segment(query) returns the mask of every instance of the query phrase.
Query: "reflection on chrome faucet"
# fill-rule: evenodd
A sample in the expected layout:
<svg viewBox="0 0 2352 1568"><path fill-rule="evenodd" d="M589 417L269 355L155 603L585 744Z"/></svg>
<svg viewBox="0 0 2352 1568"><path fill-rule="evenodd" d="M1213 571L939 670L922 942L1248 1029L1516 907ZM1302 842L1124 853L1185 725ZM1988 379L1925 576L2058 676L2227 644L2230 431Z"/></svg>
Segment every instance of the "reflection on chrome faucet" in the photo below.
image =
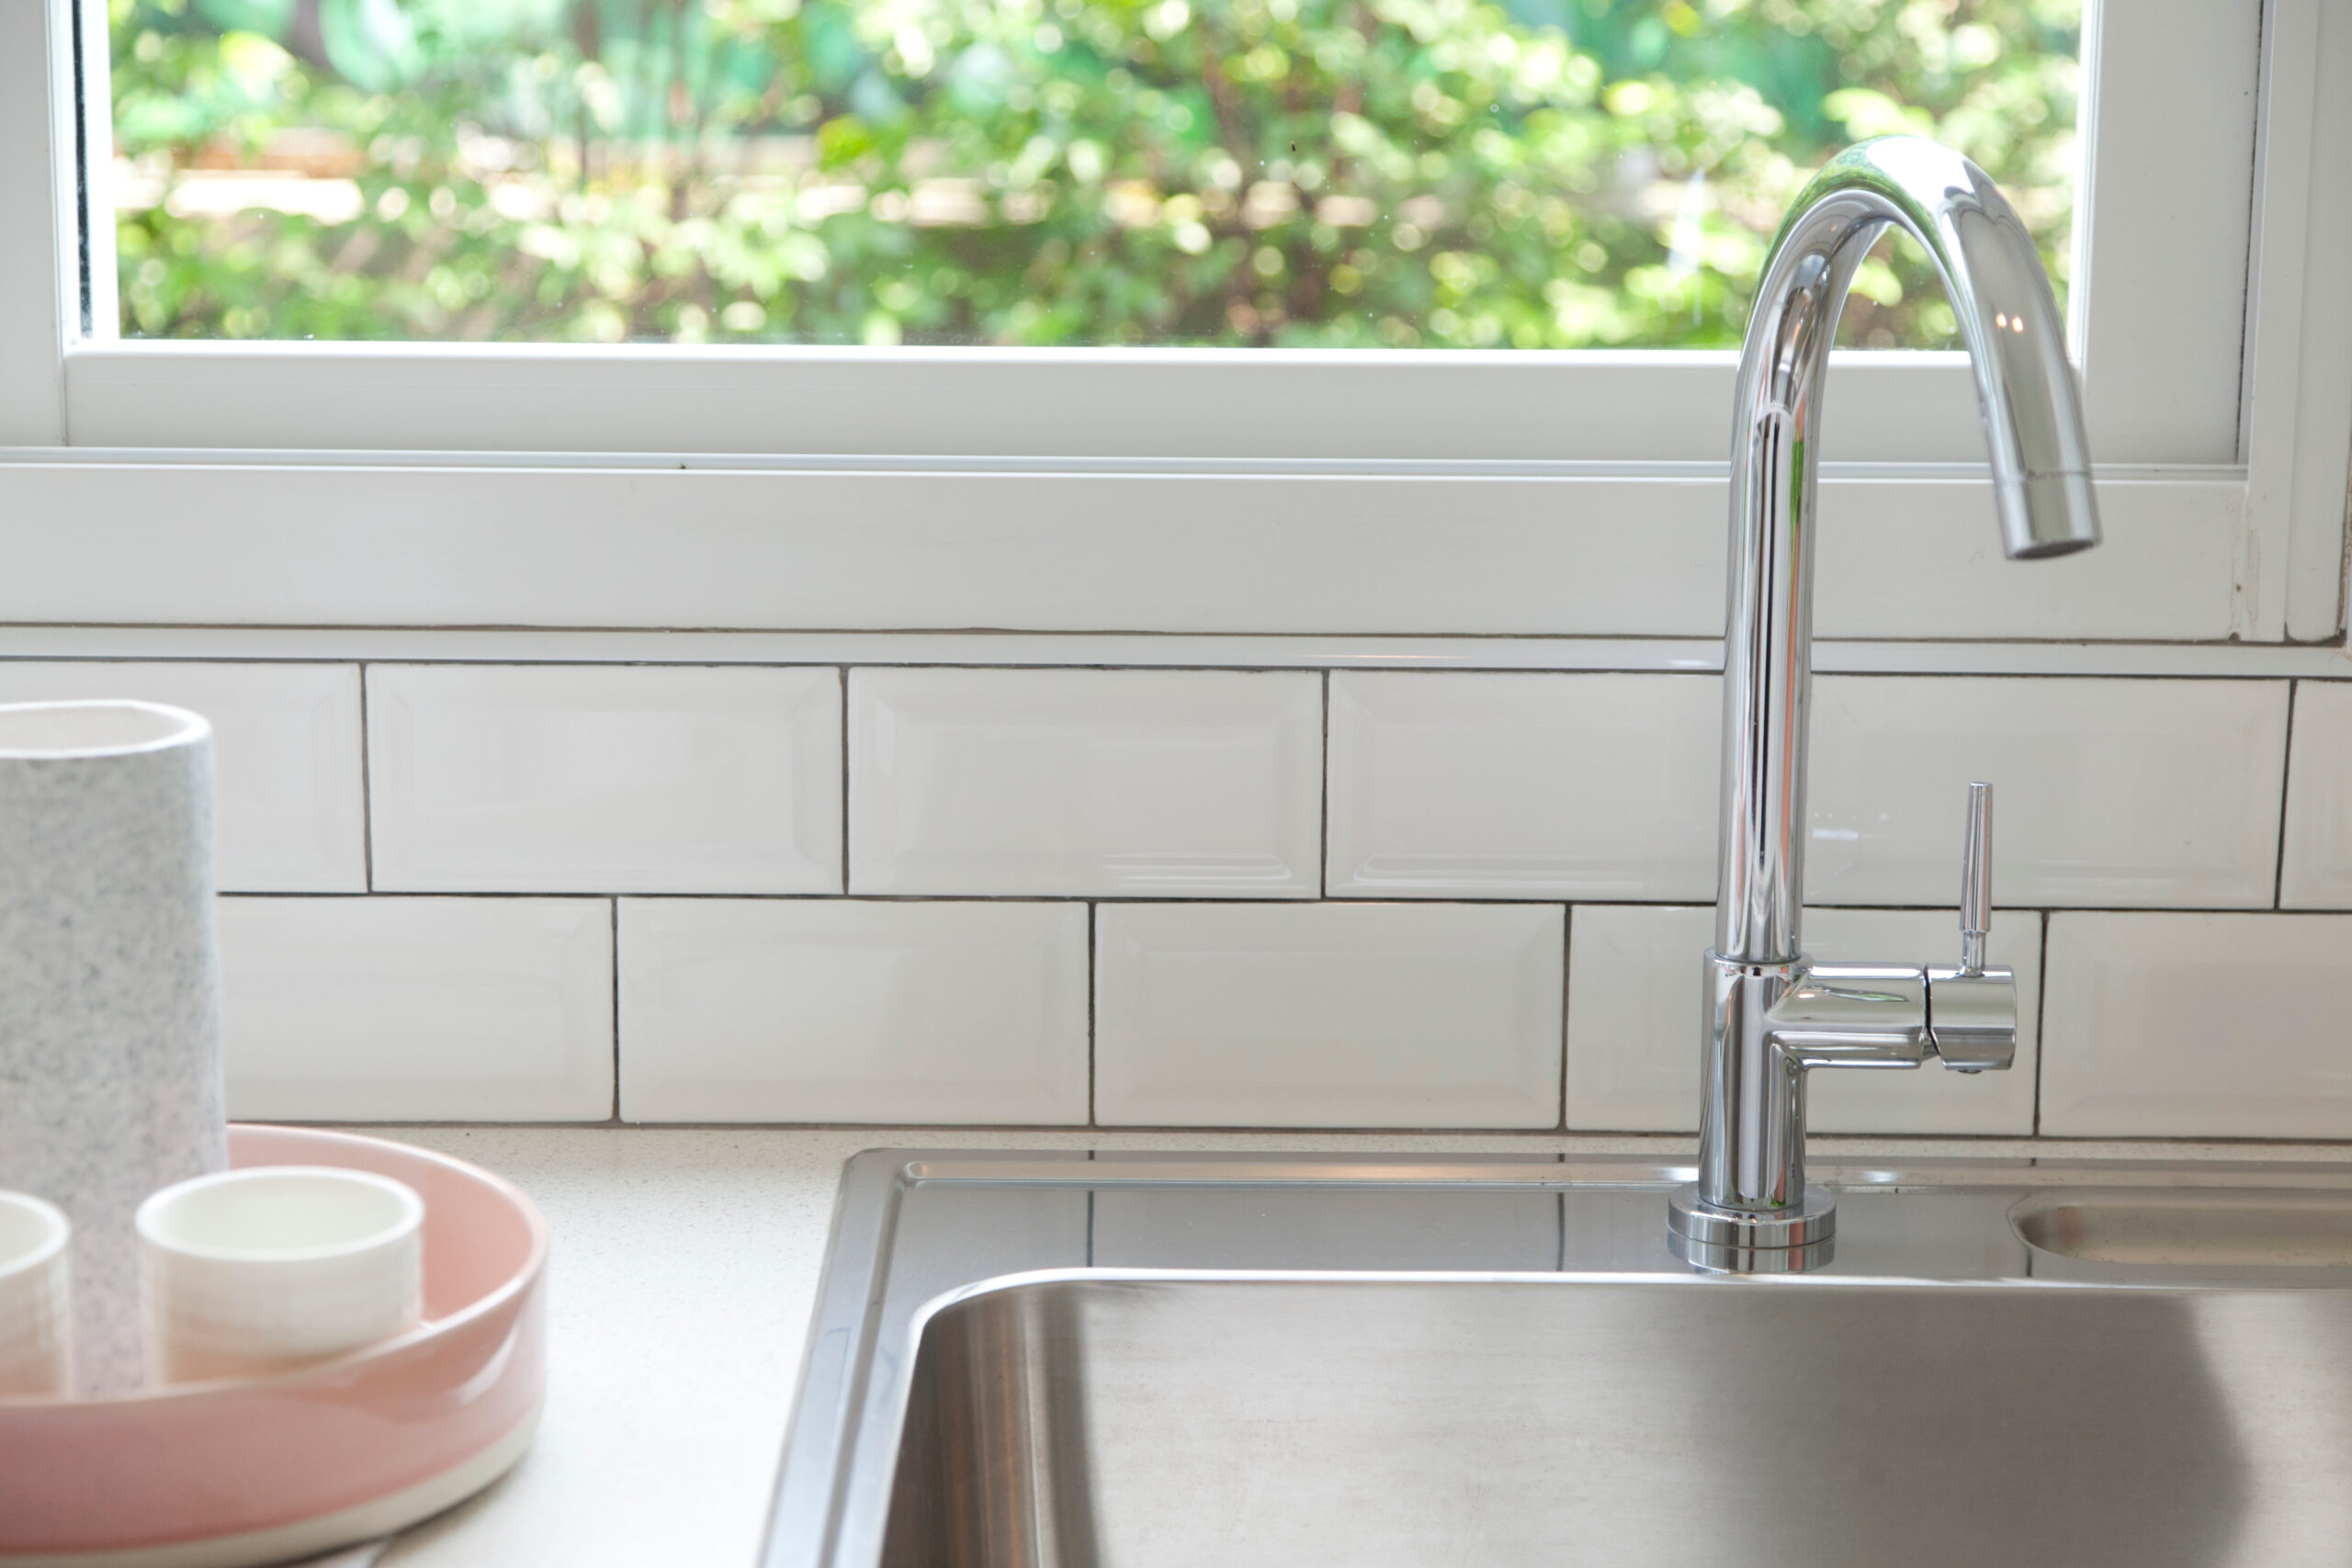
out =
<svg viewBox="0 0 2352 1568"><path fill-rule="evenodd" d="M1931 1055L1965 1073L2008 1067L2015 1050L2017 1006L2011 973L1983 963L1990 905L1990 785L1972 784L1964 859L1962 959L1958 965L1817 964L1804 953L1799 937L1818 436L1827 355L1851 277L1874 242L1890 224L1910 232L1939 265L1975 378L2004 552L2013 559L2059 557L2098 543L2098 530L2078 398L2050 286L2026 227L1984 173L1953 152L1916 137L1885 137L1853 147L1828 164L1799 196L1766 264L1736 384L1717 931L1703 964L1707 1011L1699 1178L1669 1202L1669 1241L1697 1266L1742 1271L1801 1270L1827 1262L1836 1222L1830 1195L1804 1184L1804 1072L1815 1066L1917 1067Z"/></svg>

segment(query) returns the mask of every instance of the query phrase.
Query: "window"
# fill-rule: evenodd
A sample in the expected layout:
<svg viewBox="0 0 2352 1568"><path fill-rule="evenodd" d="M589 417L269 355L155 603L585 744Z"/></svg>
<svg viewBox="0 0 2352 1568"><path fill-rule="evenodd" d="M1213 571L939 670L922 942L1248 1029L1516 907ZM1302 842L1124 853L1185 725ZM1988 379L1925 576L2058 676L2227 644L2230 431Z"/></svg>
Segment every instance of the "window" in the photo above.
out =
<svg viewBox="0 0 2352 1568"><path fill-rule="evenodd" d="M1152 225L1106 216L1135 148L1109 133L1058 141L1053 183L1118 243L1123 288L1179 255L1248 263L1277 234L1286 277L1328 229L1381 236L1433 290L1408 317L1422 347L1286 338L1311 312L1179 314L1136 343L1009 341L954 289L835 258L827 224L922 246L1026 243L989 162L936 151L937 130L784 172L789 196L856 183L861 202L788 232L827 241L825 280L856 295L824 324L785 286L708 299L699 344L677 310L623 320L624 343L458 341L471 304L410 320L392 342L124 335L155 262L217 246L288 246L330 263L371 223L428 223L439 178L400 201L400 139L300 145L299 123L227 121L173 136L125 113L119 165L110 51L123 39L125 96L175 48L245 51L273 73L333 51L293 31L303 17L433 17L426 0L246 0L243 26L209 0L141 31L143 0L44 0L0 10L0 144L30 152L0 164L0 440L30 449L0 463L0 513L74 522L36 535L22 563L43 586L25 615L162 622L1086 629L1704 637L1715 628L1731 349L1684 332L1689 294L1617 348L1446 346L1482 309L1437 299L1436 254L1462 254L1483 288L1465 203L1415 219L1409 180L1371 194L1307 180L1308 138L1254 228L1242 216L1277 163L1210 180L1236 204L1198 257L1177 245L1168 205L1188 192L1209 214L1200 160L1150 187ZM2346 434L2352 431L2352 204L2327 174L2352 154L2352 106L2318 85L2352 73L2352 21L2323 0L2132 0L2084 13L2073 197L2034 197L2052 256L2062 256L2112 547L2030 572L2005 572L1969 518L1983 508L1973 393L1959 355L1923 350L1934 293L1894 265L1900 301L1850 310L1849 327L1899 345L1837 359L1826 456L1825 636L2324 639L2339 632ZM1699 290L1699 328L1742 286L1736 258L1772 217L1736 211L1727 176L1701 172L1698 263L1676 281L1673 239L1690 174L1666 166L1676 132L1648 142L1637 220L1602 240L1599 204L1571 210L1604 255L1561 281L1621 299L1656 283ZM1737 73L1668 44L1656 69L1611 64L1582 17L1683 17L1666 1L1427 0L1429 12L1591 54L1589 125L1643 125L1662 98ZM532 158L560 163L560 129L481 119L454 154L484 204ZM798 130L745 120L719 148L887 119L850 103L854 84L784 101ZM310 216L238 200L171 207L181 186L300 175ZM528 277L550 335L597 319L556 255ZM1854 16L1934 13L1949 51L1994 0L1851 0ZM1826 0L1691 1L1703 41ZM262 254L243 327L273 332L291 277L345 284ZM2016 0L2046 33L2036 70L2064 72L2068 14ZM447 16L581 17L556 1L448 5ZM1098 0L1036 0L1067 50ZM933 223L965 185L978 179L986 224ZM761 27L812 25L823 0L773 0ZM1325 223L1326 195L1374 199L1374 224ZM857 0L857 16L930 16L948 0ZM1188 28L1235 14L1245 0L1184 0ZM527 190L481 240L522 236ZM763 319L727 342L726 309L749 302ZM1100 145L1099 182L1069 163L1079 140ZM1918 101L1950 136L1960 100ZM111 181L127 165L156 204ZM1116 13L1148 39L1156 12Z"/></svg>
<svg viewBox="0 0 2352 1568"><path fill-rule="evenodd" d="M1736 347L1761 255L1799 184L1841 143L1895 130L1937 136L1988 168L2034 225L2063 297L2076 169L2078 0L541 0L529 4L117 0L111 17L115 211L124 336L428 340L1232 344L1307 347ZM1953 317L1910 244L1865 268L1849 310L1848 340L1869 347L1951 347Z"/></svg>
<svg viewBox="0 0 2352 1568"><path fill-rule="evenodd" d="M344 40L346 67L364 75L370 69L385 92L324 84L304 97L385 99L397 115L416 96L396 84L392 72L424 71L430 53L420 40L430 18L446 28L488 27L485 17L523 19L510 25L545 28L570 17L576 32L595 17L596 50L550 42L533 61L604 52L604 12L587 8L591 0L533 0L513 6L459 6L444 0L190 0L177 12L177 32L142 27L146 0L113 0L102 14L94 0L48 0L51 8L78 11L85 34L78 145L64 153L77 169L76 159L98 173L85 189L96 220L79 225L86 247L88 338L65 355L62 367L77 439L120 446L882 455L884 453L1023 458L1325 459L1720 461L1733 350L1252 347L1239 360L1224 345L447 344L411 339L403 344L324 345L268 340L153 341L120 337L118 321L139 316L139 291L153 275L155 262L168 288L175 265L200 267L209 254L257 280L235 325L256 328L273 310L269 277L308 273L323 297L361 286L366 268L353 261L341 269L302 258L326 258L316 231L322 226L316 209L309 216L284 214L226 243L227 255L200 219L173 219L172 197L185 186L241 184L249 191L261 176L309 172L262 167L224 171L192 170L205 180L178 180L175 164L301 161L271 118L302 52L331 63L330 33ZM2075 343L2086 374L2095 449L2110 461L2233 463L2238 456L2260 18L2256 0L2148 0L2117 6L2088 20L2081 53L2089 63L2080 158L2067 158L2059 141L2034 154L2082 171L2078 199L2038 196L2054 252L2071 212ZM1969 131L1970 117L1984 118L1966 63L1988 52L1963 29L1987 24L1960 17L2006 17L2017 47L1996 27L1994 60L2029 66L2028 81L2060 85L2036 87L2046 124L2064 96L2065 11L2030 9L2064 0L1748 0L1711 21L1697 9L1686 13L1703 23L1689 54L1658 54L1660 68L1637 75L1630 55L1624 64L1556 73L1588 85L1595 98L1579 121L1587 127L1632 125L1631 136L1651 137L1645 127L1655 114L1667 128L1641 144L1609 152L1611 175L1630 170L1628 182L1642 200L1687 195L1688 173L1679 186L1642 174L1645 158L1655 157L1665 175L1665 152L1680 151L1673 118L1654 102L1636 114L1636 99L1700 95L1690 83L1735 83L1738 73L1697 48L1752 35L1770 37L1777 17L1819 15L1879 19L1847 30L1838 69L1849 59L1868 77L1877 27L1892 16L1896 35L1913 40L1905 18L1925 18L1947 62L1963 66L1941 106L1949 133L1986 141ZM1852 359L1838 373L1856 389L1839 394L1826 456L1845 459L1971 462L1979 457L1972 393L1963 367L1951 354L1892 353ZM486 221L493 231L473 237L492 266L501 254L492 245L501 224L514 223L516 250L503 253L518 278L549 289L554 321L593 324L608 317L594 300L568 293L570 273L550 267L571 255L556 226L543 224L548 266L525 266L534 259L519 250L532 219L500 217L480 178L482 205L469 208L457 189L468 184L461 168L435 178L392 220L384 218L408 141L402 136L369 137L356 171L316 181L346 191L340 198L349 209L348 180L361 200L349 237L334 243L365 247L374 231L364 224L390 223L446 241L451 224ZM1736 214L1716 206L1704 182L1694 228L1714 241L1685 245L1685 265L1695 254L1722 254L1675 279L1673 221L1625 225L1619 233L1623 266L1604 253L1597 273L1566 257L1568 271L1537 289L1557 327L1559 308L1542 290L1564 284L1573 307L1577 297L1619 302L1654 285L1679 327L1690 332L1683 293L1697 293L1701 331L1713 331L1705 297L1709 288L1727 299L1741 287L1743 261L1771 220L1770 203L1736 222ZM836 220L892 242L968 243L1023 225L966 231L912 223L914 200L935 168L941 180L993 175L978 159L937 151L938 138L910 133L897 164L872 149L858 152L844 165L841 181L825 175L826 188L842 191L856 173L865 209L820 221L802 240L824 240ZM967 0L971 12L955 10L956 0L768 0L752 34L780 27L806 31L821 17L862 18L1010 16L1033 3L1039 17L1030 34L1051 28L1062 37L1047 62L1055 72L1067 68L1076 44L1066 29L1111 0ZM1591 17L1587 0L1510 0L1522 7L1553 6L1552 22L1514 20L1497 0L1413 0L1428 6L1403 14L1443 33L1446 19L1484 18L1487 40L1536 39L1578 59L1598 61L1603 39L1583 21ZM208 89L261 107L242 119L235 114L187 123L187 149L159 171L151 139L132 143L128 138L187 110L186 93L146 93L132 69L164 71L175 51L209 51L217 66ZM129 226L149 254L111 255L118 226L107 221L117 110L111 85L100 86L115 39L122 39L131 63L120 113L130 170L164 184L162 219L141 220L135 211ZM929 278L865 273L830 258L820 269L810 253L797 265L852 297L836 324L863 337L867 316L899 299L910 318L922 309L946 308L952 288ZM1446 255L1457 275L1483 274L1508 247L1487 243L1474 250L1465 226L1458 238L1438 238L1448 222L1467 224L1462 205L1441 202L1421 251L1396 253L1405 259L1389 276L1441 286L1429 267ZM850 102L859 81L889 85L878 65L857 72L831 115L820 93L791 95L775 112L811 115L820 141L825 126L869 126L888 118L870 100L855 114ZM492 135L485 120L458 120L466 145L476 146L475 172L487 178L489 163L528 164L535 155L560 164L562 136L550 125L532 155L514 134L494 161L480 145ZM1374 200L1377 229L1394 252L1397 223L1421 229L1405 207L1431 196L1415 182L1443 182L1440 175L1413 171ZM1915 313L1905 331L1915 337L1935 327L1936 291L1897 269L1872 286ZM1803 173L1773 163L1783 130L1724 143L1721 165L1772 164L1766 185L1792 185ZM1107 201L1114 178L1139 154L1113 138L1071 137L1062 143L1058 186L1074 181L1067 157L1076 141L1088 141L1099 152L1104 184L1090 200ZM430 253L405 256L424 290L440 288L458 301L493 288L486 275L437 274ZM679 94L648 90L605 99L617 136L635 104L657 126L679 107ZM1193 159L1192 178L1206 166L1207 186L1229 178L1238 213L1255 188L1279 183L1259 177L1267 168L1228 175L1214 156ZM1308 125L1321 125L1328 142L1339 113L1307 102L1299 134L1279 139L1282 159L1292 139L1299 141L1298 164L1313 159ZM1428 339L1438 333L1440 305L1432 296L1410 312L1383 308L1368 330L1394 317ZM1373 6L1406 0L1202 0L1232 17L1249 6ZM1651 18L1673 36L1671 0L1621 0L1600 14ZM1319 220L1309 210L1296 164L1289 186L1303 254L1313 251ZM760 304L764 323L791 294L785 284L755 298L722 301L713 295L705 310L714 329L730 304ZM910 69L913 42L852 31L846 40L884 62L895 52ZM612 213L581 199L582 226L571 235L588 252L598 235L614 238ZM378 55L356 54L362 18L389 17L409 30L370 46ZM628 8L636 17L710 18L708 1L679 9L680 0ZM1239 237L1213 231L1210 251L1188 262L1239 258ZM1144 265L1087 276L1148 287L1159 275ZM311 152L350 168L355 149L312 137ZM656 162L644 138L618 138L634 170ZM886 197L903 198L906 222L886 225L870 210ZM1838 99L1841 111L1894 115L1899 108L1869 98ZM676 265L692 271L714 245L671 246ZM649 254L641 239L619 233L613 250L628 264ZM1248 304L1262 336L1271 315L1259 296L1227 304ZM1207 10L1197 17L1188 8L1185 36L1215 30ZM592 164L617 152L604 144L615 139L584 138ZM133 297L126 313L114 285L119 269L133 280ZM749 72L747 82L772 81L783 55ZM1384 42L1409 37L1412 28L1375 28ZM1150 243L1173 245L1174 231L1157 222ZM582 104L558 104L578 131ZM1501 125L1480 125L1489 139L1512 140ZM1869 310L1856 310L1854 323L1867 340ZM228 80L232 64L250 73L240 87ZM433 213L435 193L447 190L447 213ZM1151 41L1143 11L1126 17ZM1210 328L1236 332L1237 310ZM1170 188L1154 186L1163 220ZM1032 93L1054 88L1062 77L1040 78ZM1795 106L1803 95L1775 89L1781 103ZM1730 90L1713 96L1767 108ZM2161 338L2143 330L2161 316L2166 329ZM1718 326L1727 326L1724 299L1713 305ZM382 311L365 309L359 318L380 325ZM668 201L687 190L684 183L665 186ZM609 41L616 57L621 53L620 24ZM316 17L317 39L297 35ZM1003 217L1002 197L989 197L994 217ZM1814 132L1834 141L1843 125ZM956 112L944 88L943 116ZM507 199L537 201L526 188ZM518 109L507 130L525 130ZM2193 224L2180 221L2184 209L2199 214ZM1774 109L1790 125L1795 108ZM307 193L313 201L330 198L325 189ZM1679 87L1664 62L1683 73ZM235 230L243 206L225 220ZM772 260L794 248L785 245L768 254ZM1500 313L1474 308L1471 318ZM1583 216L1598 224L1598 206ZM571 68L574 81L590 62Z"/></svg>

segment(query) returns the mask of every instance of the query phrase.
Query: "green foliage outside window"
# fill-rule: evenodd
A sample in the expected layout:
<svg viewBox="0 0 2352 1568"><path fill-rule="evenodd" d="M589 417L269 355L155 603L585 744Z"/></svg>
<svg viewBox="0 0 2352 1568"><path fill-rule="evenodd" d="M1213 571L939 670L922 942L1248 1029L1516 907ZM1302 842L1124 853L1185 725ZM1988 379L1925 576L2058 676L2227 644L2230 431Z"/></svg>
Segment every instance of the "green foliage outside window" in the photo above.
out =
<svg viewBox="0 0 2352 1568"><path fill-rule="evenodd" d="M1933 135L1984 164L2027 215L2063 288L2073 195L2079 0L111 0L122 331L137 335L259 338L1493 347L1719 346L1736 344L1763 250L1794 189L1838 146L1892 130ZM1905 249L1866 266L1848 314L1852 341L1913 348L1948 343L1952 321L1923 259ZM221 210L263 187L306 195Z"/></svg>

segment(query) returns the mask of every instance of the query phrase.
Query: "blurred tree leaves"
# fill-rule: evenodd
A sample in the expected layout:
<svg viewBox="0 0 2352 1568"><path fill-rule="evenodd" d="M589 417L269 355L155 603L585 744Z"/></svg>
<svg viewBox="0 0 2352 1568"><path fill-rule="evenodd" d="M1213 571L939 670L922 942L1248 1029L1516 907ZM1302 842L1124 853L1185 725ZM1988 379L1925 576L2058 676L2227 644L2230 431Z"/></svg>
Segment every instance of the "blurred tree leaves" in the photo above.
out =
<svg viewBox="0 0 2352 1568"><path fill-rule="evenodd" d="M1583 347L1736 344L1764 246L1802 179L1845 141L1899 129L1937 136L1984 164L2025 212L2063 286L2072 197L2079 0L111 0L117 143L155 203L125 202L118 225L124 331L153 336ZM1864 267L1847 334L1870 344L1935 346L1952 322L1922 258L1899 253ZM352 181L356 195L300 214L243 201L255 179Z"/></svg>

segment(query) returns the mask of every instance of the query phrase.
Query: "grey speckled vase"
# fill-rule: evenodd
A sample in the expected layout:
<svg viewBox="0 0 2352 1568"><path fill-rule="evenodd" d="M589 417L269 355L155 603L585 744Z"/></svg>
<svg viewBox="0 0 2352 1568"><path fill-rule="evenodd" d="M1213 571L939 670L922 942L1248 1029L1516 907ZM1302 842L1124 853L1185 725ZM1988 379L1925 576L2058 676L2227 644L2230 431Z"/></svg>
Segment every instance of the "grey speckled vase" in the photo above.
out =
<svg viewBox="0 0 2352 1568"><path fill-rule="evenodd" d="M135 1387L142 1381L133 1210L153 1190L225 1166L224 1103L213 891L214 779L209 725L198 715L134 701L0 705L0 1186L46 1197L71 1217L75 1384L85 1393Z"/></svg>

